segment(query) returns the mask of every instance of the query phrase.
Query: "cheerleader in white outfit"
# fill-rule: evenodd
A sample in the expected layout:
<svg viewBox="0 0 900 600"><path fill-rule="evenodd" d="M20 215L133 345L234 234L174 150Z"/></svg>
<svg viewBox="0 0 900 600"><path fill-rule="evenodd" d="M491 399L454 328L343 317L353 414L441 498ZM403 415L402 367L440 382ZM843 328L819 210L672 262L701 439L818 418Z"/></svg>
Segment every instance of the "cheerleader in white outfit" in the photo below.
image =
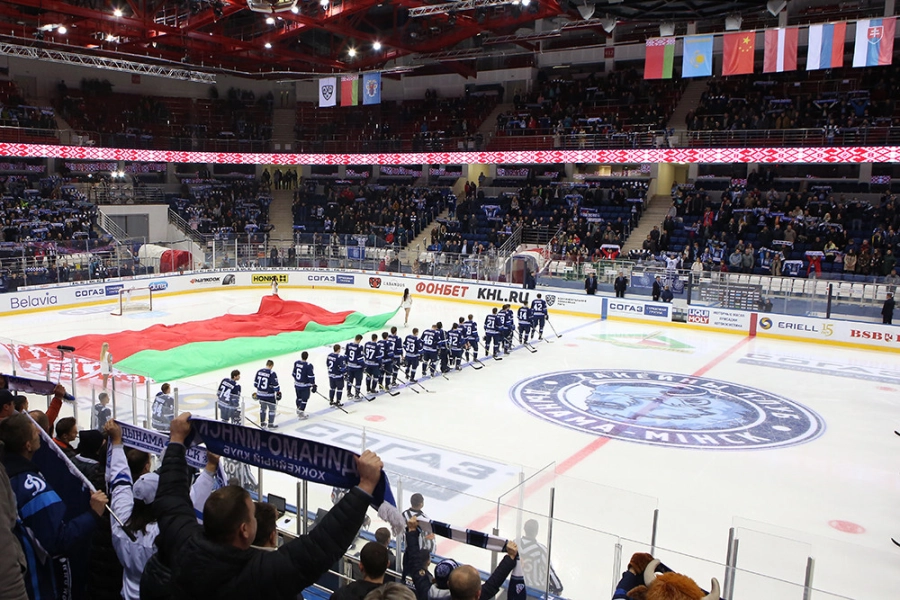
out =
<svg viewBox="0 0 900 600"><path fill-rule="evenodd" d="M403 298L400 305L405 311L405 319L404 326L407 326L408 320L409 315L412 304L412 298L407 287L404 291Z"/></svg>
<svg viewBox="0 0 900 600"><path fill-rule="evenodd" d="M102 379L102 386L104 390L107 389L107 382L112 370L113 357L109 351L109 347L108 343L104 342L101 347L100 364L100 371Z"/></svg>

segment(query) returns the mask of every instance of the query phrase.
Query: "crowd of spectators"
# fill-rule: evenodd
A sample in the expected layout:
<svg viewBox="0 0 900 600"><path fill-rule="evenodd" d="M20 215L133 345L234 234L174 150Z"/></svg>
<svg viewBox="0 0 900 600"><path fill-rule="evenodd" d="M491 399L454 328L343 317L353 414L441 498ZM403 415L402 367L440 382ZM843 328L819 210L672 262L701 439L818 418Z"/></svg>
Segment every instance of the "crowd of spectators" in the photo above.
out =
<svg viewBox="0 0 900 600"><path fill-rule="evenodd" d="M299 102L294 136L300 148L326 149L325 142L336 142L354 144L361 149L381 149L385 151L416 151L444 148L448 143L455 149L456 140L463 138L480 139L477 130L496 105L497 95L468 95L452 98L440 97L436 90L427 90L423 100L386 101L378 105L341 107L338 112L321 111L313 104Z"/></svg>
<svg viewBox="0 0 900 600"><path fill-rule="evenodd" d="M600 187L586 184L576 185L527 183L516 190L504 193L496 197L485 197L472 182L467 185L468 193L451 212L449 220L438 224L431 232L429 251L478 255L495 253L518 228L528 229L548 240L552 257L577 263L609 257L603 246L618 247L607 251L616 253L641 215L647 188L645 183L634 181L621 181L611 187Z"/></svg>
<svg viewBox="0 0 900 600"><path fill-rule="evenodd" d="M856 70L848 68L831 72L829 80L820 80L818 75L800 71L768 76L764 78L713 78L709 80L698 107L687 114L685 124L690 131L734 131L757 130L811 129L820 130L827 139L833 141L834 135L879 127L891 127L896 121L894 98L900 89L900 71L896 66L882 69Z"/></svg>
<svg viewBox="0 0 900 600"><path fill-rule="evenodd" d="M13 81L0 81L0 127L6 127L48 130L55 130L57 126L55 121L53 108L28 105L26 100Z"/></svg>
<svg viewBox="0 0 900 600"><path fill-rule="evenodd" d="M676 80L661 82L648 82L634 69L624 69L601 75L594 72L565 79L552 76L552 71L540 70L533 90L525 94L516 94L513 99L514 110L497 116L497 130L500 135L545 135L568 136L626 135L633 132L665 130L684 85Z"/></svg>
<svg viewBox="0 0 900 600"><path fill-rule="evenodd" d="M81 80L79 89L70 89L63 80L58 84L55 104L61 116L73 127L89 134L101 133L103 144L118 146L137 144L141 147L152 145L157 138L194 140L211 138L242 141L269 140L272 136L272 116L274 99L271 92L258 100L252 91L231 88L223 99L212 88L211 99L170 98L166 97L116 93L108 80Z"/></svg>
<svg viewBox="0 0 900 600"><path fill-rule="evenodd" d="M774 275L837 277L854 281L880 281L885 277L887 283L896 283L896 256L900 248L900 201L887 190L878 199L870 201L853 196L834 195L827 185L812 185L801 191L794 188L780 192L773 168L742 181L736 181L718 194L704 190L702 179L688 185L673 186L673 202L668 214L646 249L652 254L678 255L684 268L692 267L699 259L698 269Z"/></svg>
<svg viewBox="0 0 900 600"><path fill-rule="evenodd" d="M269 222L269 207L271 199L267 192L268 186L254 177L223 179L200 179L183 182L180 197L169 199L169 206L179 214L188 224L191 230L203 235L212 235L219 239L233 239L237 236L246 235L254 236L270 232L274 228Z"/></svg>
<svg viewBox="0 0 900 600"><path fill-rule="evenodd" d="M334 585L332 599L423 600L436 597L466 600L495 597L509 577L509 598L526 598L524 570L515 541L502 543L503 560L483 584L477 569L446 558L432 570L433 534L426 535L417 519L424 518L422 494L413 494L412 507L397 518L406 522L403 576L386 573L394 565L390 530L382 528L363 547L349 572L355 580L341 586L327 573L355 543L383 476L383 461L368 449L355 460L359 483L334 498L334 508L319 516L309 533L283 539L276 525L284 508L250 496L236 479L219 483L219 456L207 451L205 468L199 471L188 466L187 447L193 431L189 412L172 419L165 434L169 439L158 470L153 471L151 454L127 445L121 424L111 418L82 429L73 417L60 417L60 410L74 399L63 386L50 384L47 411L38 410L20 390L23 383L30 393L37 391L33 383L0 377L0 537L4 550L0 559L0 597L11 600L51 600L57 598L104 600L187 597L218 598L293 598L315 583ZM530 552L547 553L539 543Z"/></svg>
<svg viewBox="0 0 900 600"><path fill-rule="evenodd" d="M324 194L316 194L305 189L294 192L293 212L295 232L299 235L314 234L357 236L371 237L371 245L380 245L377 240L383 240L384 244L403 248L423 230L444 208L453 195L448 189L441 187L425 188L397 185L390 186L372 185L337 185L327 184L324 188Z"/></svg>

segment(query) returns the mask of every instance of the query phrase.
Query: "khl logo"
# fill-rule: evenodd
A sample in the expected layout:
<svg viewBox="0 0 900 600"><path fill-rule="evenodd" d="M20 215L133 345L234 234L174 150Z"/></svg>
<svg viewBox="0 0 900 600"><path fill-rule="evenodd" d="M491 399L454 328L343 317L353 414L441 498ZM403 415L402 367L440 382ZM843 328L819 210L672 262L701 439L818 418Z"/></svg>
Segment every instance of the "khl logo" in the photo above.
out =
<svg viewBox="0 0 900 600"><path fill-rule="evenodd" d="M573 429L616 439L661 446L724 450L784 447L813 440L823 433L825 426L820 416L798 403L765 391L718 380L673 373L632 370L574 370L547 374L520 381L511 391L512 400L527 411L542 419Z"/></svg>

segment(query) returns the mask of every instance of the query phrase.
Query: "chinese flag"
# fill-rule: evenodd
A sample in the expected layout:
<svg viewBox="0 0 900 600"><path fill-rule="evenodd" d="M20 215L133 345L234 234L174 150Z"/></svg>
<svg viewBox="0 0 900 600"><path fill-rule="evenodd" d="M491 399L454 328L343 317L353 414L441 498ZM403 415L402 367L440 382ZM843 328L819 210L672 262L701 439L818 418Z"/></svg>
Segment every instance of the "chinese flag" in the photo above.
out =
<svg viewBox="0 0 900 600"><path fill-rule="evenodd" d="M754 73L755 32L737 32L723 34L723 76L745 74L750 74Z"/></svg>

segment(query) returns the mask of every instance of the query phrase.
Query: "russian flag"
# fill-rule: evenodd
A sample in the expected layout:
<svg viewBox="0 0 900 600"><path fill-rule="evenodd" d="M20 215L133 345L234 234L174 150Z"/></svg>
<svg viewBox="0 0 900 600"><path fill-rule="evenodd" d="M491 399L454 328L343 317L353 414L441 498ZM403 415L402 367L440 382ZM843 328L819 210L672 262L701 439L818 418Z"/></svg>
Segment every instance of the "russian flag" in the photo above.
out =
<svg viewBox="0 0 900 600"><path fill-rule="evenodd" d="M835 68L843 67L846 29L846 22L819 24L809 26L808 52L806 70L811 70Z"/></svg>
<svg viewBox="0 0 900 600"><path fill-rule="evenodd" d="M891 65L895 31L895 16L890 18L861 20L856 23L856 34L854 46L853 67L884 66Z"/></svg>
<svg viewBox="0 0 900 600"><path fill-rule="evenodd" d="M787 28L769 29L765 31L764 60L764 73L792 71L797 70L798 43L799 31L796 27Z"/></svg>

